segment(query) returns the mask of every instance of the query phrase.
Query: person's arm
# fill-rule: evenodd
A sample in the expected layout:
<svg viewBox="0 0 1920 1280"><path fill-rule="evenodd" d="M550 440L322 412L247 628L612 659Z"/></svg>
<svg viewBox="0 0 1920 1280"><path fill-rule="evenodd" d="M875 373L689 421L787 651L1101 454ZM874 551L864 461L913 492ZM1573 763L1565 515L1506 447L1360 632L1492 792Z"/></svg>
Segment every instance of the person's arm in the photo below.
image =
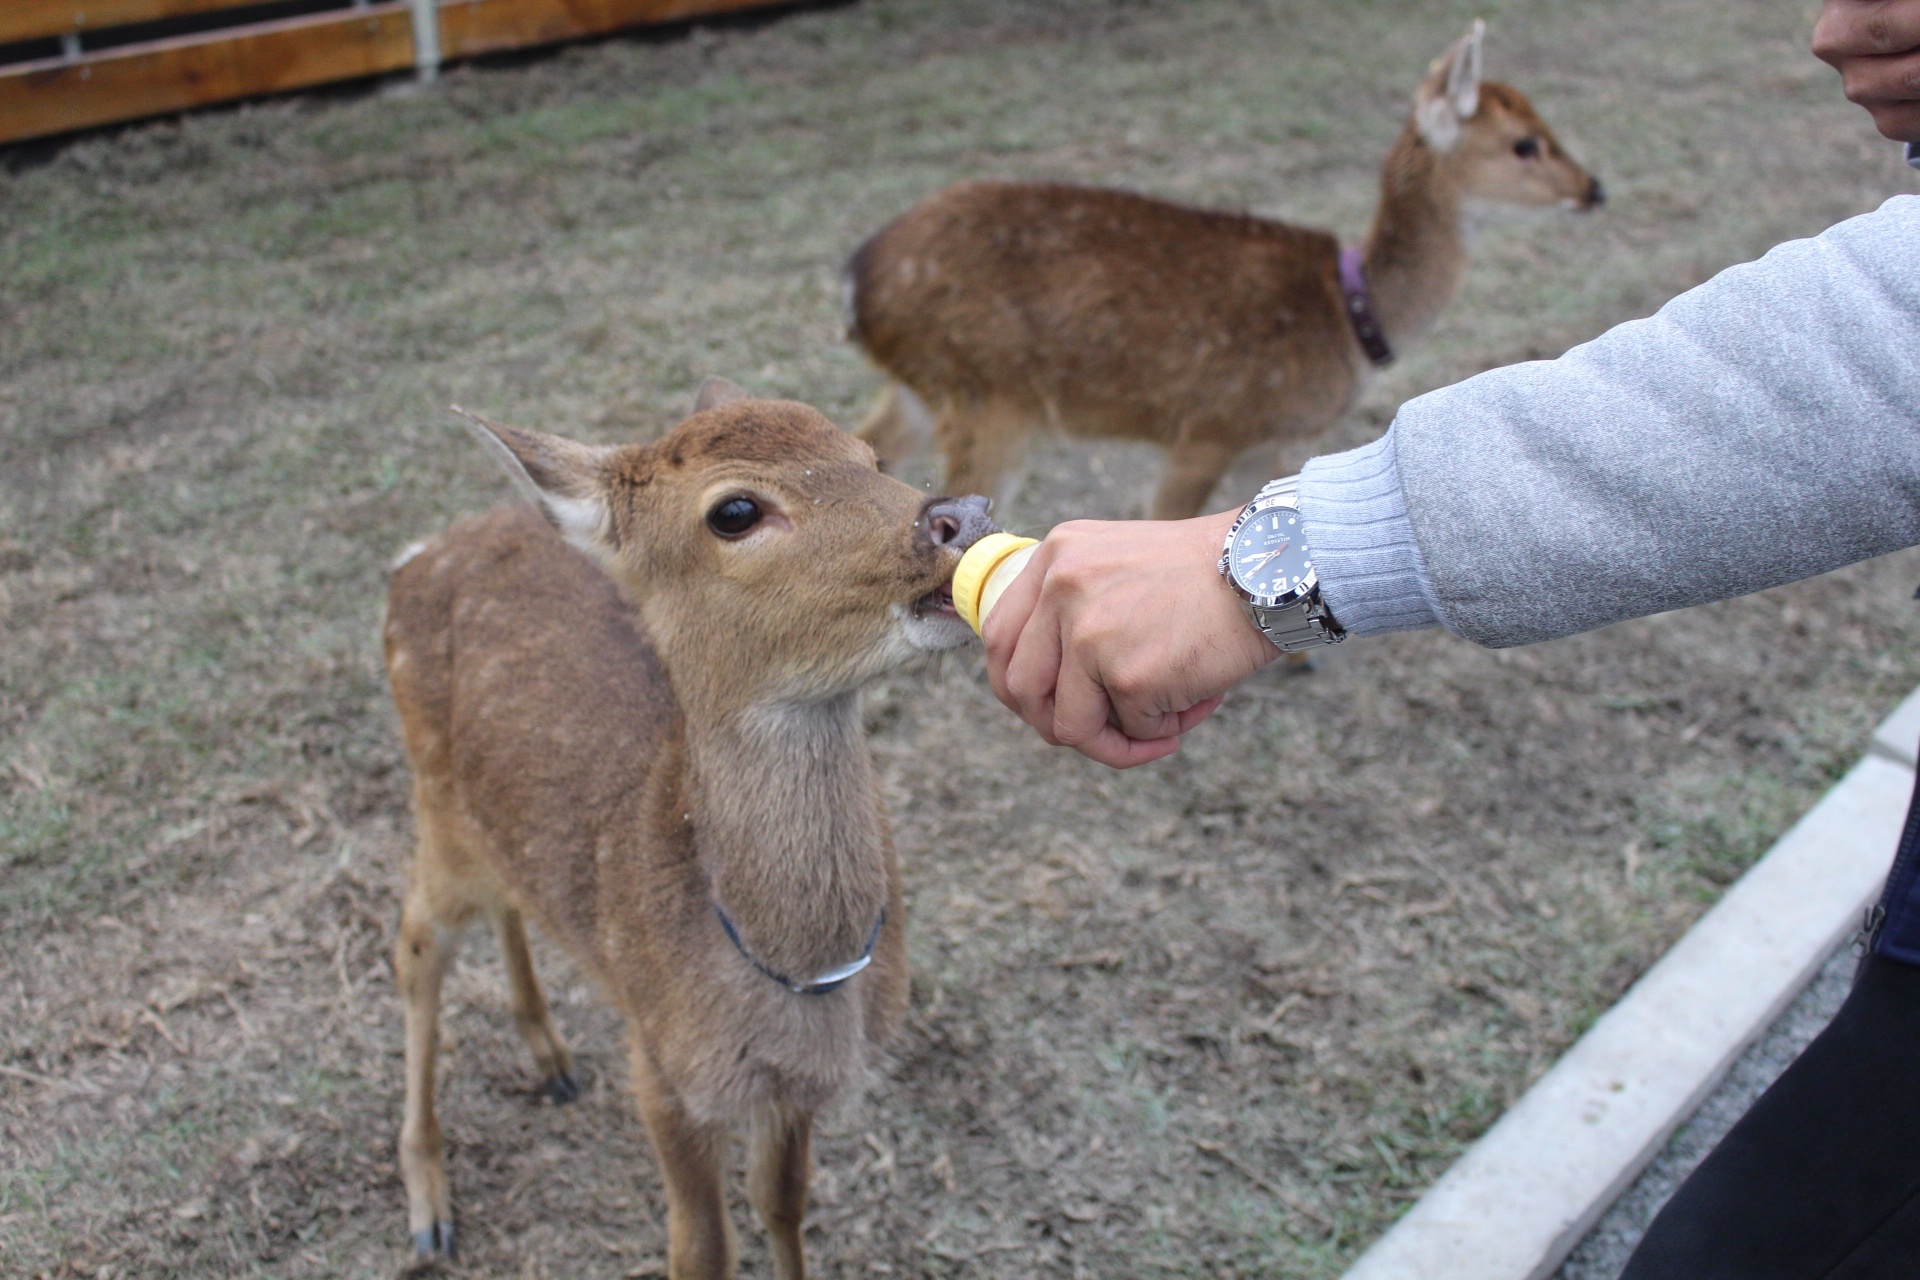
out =
<svg viewBox="0 0 1920 1280"><path fill-rule="evenodd" d="M1908 199L1711 281L1640 325L1624 327L1552 364L1524 366L1412 402L1388 437L1367 449L1310 464L1301 489L1309 542L1334 613L1357 635L1447 622L1484 643L1515 643L1784 582L1915 540L1916 201ZM1212 570L1213 551L1233 519L1231 512L1195 521L1120 526L1077 522L1053 531L987 622L988 672L998 695L1046 738L1119 768L1164 756L1236 684L1275 655ZM1920 0L1824 0L1813 51L1840 71L1844 90L1920 168Z"/></svg>
<svg viewBox="0 0 1920 1280"><path fill-rule="evenodd" d="M1338 621L1358 636L1439 623L1485 645L1516 645L1778 584L1920 542L1920 197L1897 197L1880 210L1726 272L1661 309L1553 360L1500 369L1406 403L1382 443L1310 463L1302 474L1301 507L1323 592ZM1120 768L1167 754L1225 691L1273 656L1213 567L1232 512L1195 521L1125 525L1078 522L1055 531L990 617L984 638L995 692L1046 737Z"/></svg>
<svg viewBox="0 0 1920 1280"><path fill-rule="evenodd" d="M1300 485L1306 534L1334 616L1359 635L1419 625L1418 604L1460 635L1492 647L1526 644L1633 617L1747 593L1920 543L1920 197L1899 197L1814 239L1786 244L1675 299L1649 319L1624 324L1556 359L1499 369L1407 402L1384 442L1308 463Z"/></svg>

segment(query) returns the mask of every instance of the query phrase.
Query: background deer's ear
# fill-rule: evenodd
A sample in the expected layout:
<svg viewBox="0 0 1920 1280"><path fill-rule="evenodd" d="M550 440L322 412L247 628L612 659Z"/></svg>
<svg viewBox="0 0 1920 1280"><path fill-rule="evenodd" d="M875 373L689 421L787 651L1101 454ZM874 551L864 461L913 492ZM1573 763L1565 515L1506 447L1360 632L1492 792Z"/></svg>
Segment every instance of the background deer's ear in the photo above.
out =
<svg viewBox="0 0 1920 1280"><path fill-rule="evenodd" d="M566 539L597 555L613 549L605 485L606 461L615 450L605 446L590 446L553 435L493 422L453 405L474 438L500 462L524 498L534 503Z"/></svg>
<svg viewBox="0 0 1920 1280"><path fill-rule="evenodd" d="M716 376L709 376L701 385L696 396L693 412L698 413L732 402L751 398L748 392L729 380Z"/></svg>
<svg viewBox="0 0 1920 1280"><path fill-rule="evenodd" d="M1420 136L1437 151L1448 152L1459 141L1461 122L1475 115L1479 106L1484 20L1476 19L1471 29L1430 65L1429 72L1416 94L1415 123Z"/></svg>

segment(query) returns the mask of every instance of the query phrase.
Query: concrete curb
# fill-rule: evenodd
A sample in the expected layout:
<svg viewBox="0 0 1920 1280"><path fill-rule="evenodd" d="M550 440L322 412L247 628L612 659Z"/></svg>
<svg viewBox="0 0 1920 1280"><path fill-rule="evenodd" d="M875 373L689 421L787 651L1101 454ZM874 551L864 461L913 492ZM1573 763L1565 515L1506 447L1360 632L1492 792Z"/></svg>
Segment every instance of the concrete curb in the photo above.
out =
<svg viewBox="0 0 1920 1280"><path fill-rule="evenodd" d="M1882 887L1914 783L1915 743L1920 740L1919 689L1874 732L1870 752L1746 874L1346 1273L1345 1280L1540 1280L1551 1273L1715 1085L1740 1053L1766 1029L1857 924Z"/></svg>
<svg viewBox="0 0 1920 1280"><path fill-rule="evenodd" d="M1876 728L1870 743L1870 751L1912 770L1916 768L1916 749L1920 744L1920 689L1916 691Z"/></svg>

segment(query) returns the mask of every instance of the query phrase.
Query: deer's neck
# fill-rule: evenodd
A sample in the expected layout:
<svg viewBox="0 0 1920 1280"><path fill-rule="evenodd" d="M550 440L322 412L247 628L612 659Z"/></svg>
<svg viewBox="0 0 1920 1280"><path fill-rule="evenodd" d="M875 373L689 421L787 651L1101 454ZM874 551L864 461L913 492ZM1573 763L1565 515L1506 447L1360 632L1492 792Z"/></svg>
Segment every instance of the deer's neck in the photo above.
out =
<svg viewBox="0 0 1920 1280"><path fill-rule="evenodd" d="M1381 198L1362 248L1374 313L1391 344L1397 347L1422 332L1457 294L1464 278L1468 257L1461 191L1440 156L1424 143L1409 124L1383 164Z"/></svg>
<svg viewBox="0 0 1920 1280"><path fill-rule="evenodd" d="M889 896L891 847L874 771L862 731L855 694L825 702L757 704L713 719L688 717L689 797L697 851L717 902L733 922L755 960L798 982L860 957Z"/></svg>

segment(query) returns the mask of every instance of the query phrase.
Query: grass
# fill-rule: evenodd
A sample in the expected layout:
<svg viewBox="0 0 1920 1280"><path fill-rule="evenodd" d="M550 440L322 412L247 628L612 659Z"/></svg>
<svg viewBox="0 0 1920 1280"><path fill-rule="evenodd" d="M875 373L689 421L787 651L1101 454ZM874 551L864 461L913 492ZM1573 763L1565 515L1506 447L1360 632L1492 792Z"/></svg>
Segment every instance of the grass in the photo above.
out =
<svg viewBox="0 0 1920 1280"><path fill-rule="evenodd" d="M209 112L11 153L0 176L0 929L0 1079L0 1272L134 1276L375 1276L399 1266L398 1025L385 958L408 836L407 787L374 642L385 561L403 544L505 494L443 412L448 401L603 441L660 431L713 371L855 421L877 382L839 336L838 264L871 229L941 183L979 173L1106 182L1358 232L1417 73L1477 13L1489 17L1489 74L1518 83L1613 193L1603 216L1506 222L1484 231L1465 296L1320 449L1369 439L1403 398L1497 364L1552 354L1788 237L1810 234L1915 183L1805 51L1807 15L1757 3L1307 5L1266 0L871 0L668 38L621 39L452 72L430 93L341 92ZM885 1078L827 1129L809 1251L821 1275L1335 1275L1856 756L1874 719L1920 680L1912 553L1744 600L1497 655L1431 633L1343 647L1310 679L1253 682L1173 761L1122 777L1039 746L990 697L973 656L886 682L866 706L910 881L916 1008ZM491 945L478 941L451 985L446 1120L474 1276L629 1276L665 1249L659 1183L623 1093L614 1021L560 956L540 960L592 1085L573 1109L532 1102ZM1016 523L1133 511L1154 461L1137 449L1045 447ZM1060 968L1056 960L1103 950L1118 966Z"/></svg>

